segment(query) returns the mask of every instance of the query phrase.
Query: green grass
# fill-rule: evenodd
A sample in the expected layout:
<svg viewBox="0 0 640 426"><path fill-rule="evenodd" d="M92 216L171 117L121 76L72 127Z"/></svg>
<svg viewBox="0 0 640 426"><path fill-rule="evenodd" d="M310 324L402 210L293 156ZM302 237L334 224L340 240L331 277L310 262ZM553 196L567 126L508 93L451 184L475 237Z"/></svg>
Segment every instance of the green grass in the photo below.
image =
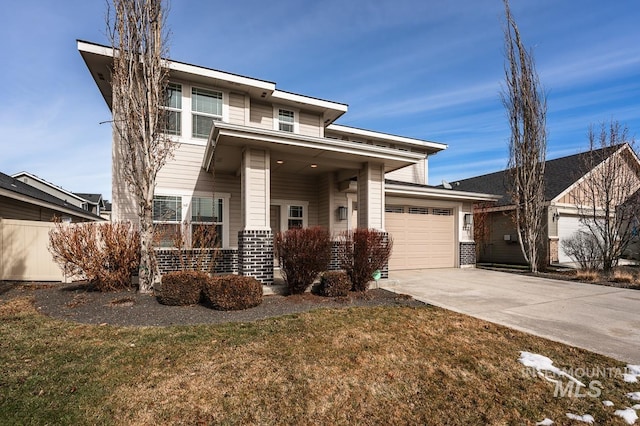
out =
<svg viewBox="0 0 640 426"><path fill-rule="evenodd" d="M80 325L40 316L27 298L11 300L0 306L0 424L449 424L532 424L547 417L566 424L565 412L593 414L599 424L625 424L611 413L630 404L623 395L640 389L617 378L602 377L602 398L553 398L554 384L527 374L518 362L519 351L526 350L550 356L560 368L624 367L621 362L437 308L358 308L317 311L249 323L158 328L142 328ZM609 398L617 407L605 409L600 402Z"/></svg>

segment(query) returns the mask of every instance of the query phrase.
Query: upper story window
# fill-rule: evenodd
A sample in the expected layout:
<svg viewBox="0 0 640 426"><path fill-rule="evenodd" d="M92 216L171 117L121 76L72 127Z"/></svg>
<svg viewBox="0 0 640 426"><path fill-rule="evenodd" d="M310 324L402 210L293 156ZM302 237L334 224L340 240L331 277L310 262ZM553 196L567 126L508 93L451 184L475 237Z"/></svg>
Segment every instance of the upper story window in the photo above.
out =
<svg viewBox="0 0 640 426"><path fill-rule="evenodd" d="M198 88L193 87L192 90L192 136L195 138L208 138L214 121L221 121L223 117L223 96L222 92Z"/></svg>
<svg viewBox="0 0 640 426"><path fill-rule="evenodd" d="M279 130L293 133L295 126L295 114L293 111L282 109L278 109L278 120Z"/></svg>
<svg viewBox="0 0 640 426"><path fill-rule="evenodd" d="M166 119L166 134L181 136L181 123L182 115L181 117L182 101L182 85L174 83L169 83L166 92L166 102L164 108L167 112Z"/></svg>

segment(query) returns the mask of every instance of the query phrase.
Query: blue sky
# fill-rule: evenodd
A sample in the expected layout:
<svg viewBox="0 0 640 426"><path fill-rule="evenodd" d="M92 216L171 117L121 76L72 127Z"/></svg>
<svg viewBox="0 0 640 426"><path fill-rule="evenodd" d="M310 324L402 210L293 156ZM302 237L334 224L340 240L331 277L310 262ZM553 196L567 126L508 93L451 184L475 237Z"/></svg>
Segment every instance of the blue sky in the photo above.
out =
<svg viewBox="0 0 640 426"><path fill-rule="evenodd" d="M341 124L446 143L450 148L431 158L429 180L433 185L503 169L507 163L508 127L499 95L503 78L503 5L501 0L383 0L267 1L239 0L232 2L174 0L169 11L172 59L276 82L279 89L349 104L349 111L339 120ZM96 192L111 197L111 134L109 124L98 124L111 116L76 49L76 38L106 44L104 17L106 8L104 0L20 0L6 3L0 18L0 55L4 58L0 73L5 86L0 97L0 127L3 133L0 155L0 171L9 174L26 170L74 192ZM511 0L511 6L526 44L533 49L539 75L548 95L548 159L573 154L586 148L588 126L613 119L627 125L632 136L640 137L640 4L637 0Z"/></svg>

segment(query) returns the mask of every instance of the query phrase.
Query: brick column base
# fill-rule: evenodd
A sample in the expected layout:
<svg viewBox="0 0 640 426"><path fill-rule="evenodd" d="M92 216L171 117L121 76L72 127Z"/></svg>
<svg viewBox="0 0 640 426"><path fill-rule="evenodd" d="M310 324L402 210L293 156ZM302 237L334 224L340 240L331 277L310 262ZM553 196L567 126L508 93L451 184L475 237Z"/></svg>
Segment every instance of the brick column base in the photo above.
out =
<svg viewBox="0 0 640 426"><path fill-rule="evenodd" d="M244 230L238 232L238 271L240 275L250 276L255 278L265 285L270 285L274 283L273 272L274 262L273 239L273 233L269 230Z"/></svg>
<svg viewBox="0 0 640 426"><path fill-rule="evenodd" d="M460 266L467 266L476 264L476 242L460 242Z"/></svg>
<svg viewBox="0 0 640 426"><path fill-rule="evenodd" d="M329 271L337 270L341 270L340 259L339 260L340 241L332 241L331 248L331 258L329 266ZM381 268L381 278L389 278L389 271L388 264L385 264L383 268ZM388 244L388 233L383 231L384 238L384 242Z"/></svg>

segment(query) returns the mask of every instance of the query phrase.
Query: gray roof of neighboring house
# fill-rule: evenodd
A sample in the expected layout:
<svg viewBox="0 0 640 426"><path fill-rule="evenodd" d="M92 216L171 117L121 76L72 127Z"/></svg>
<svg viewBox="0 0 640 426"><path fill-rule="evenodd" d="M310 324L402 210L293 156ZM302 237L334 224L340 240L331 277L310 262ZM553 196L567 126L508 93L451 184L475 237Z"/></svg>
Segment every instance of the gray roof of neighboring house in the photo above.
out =
<svg viewBox="0 0 640 426"><path fill-rule="evenodd" d="M577 181L582 176L581 169L585 159L589 151L573 155L545 161L545 174L544 178L545 186L545 200L551 200L559 195ZM498 207L512 204L511 198L508 192L508 170L503 170L497 172L461 180L452 183L453 189L462 191L479 192L501 195L503 197L497 203ZM618 145L594 150L592 154L596 156L602 161L621 148L622 145Z"/></svg>
<svg viewBox="0 0 640 426"><path fill-rule="evenodd" d="M0 172L0 188L37 200L45 202L51 205L53 210L56 207L63 208L77 213L82 216L98 219L103 219L98 216L91 213L83 209L68 203L63 200L25 183L4 173Z"/></svg>
<svg viewBox="0 0 640 426"><path fill-rule="evenodd" d="M89 202L97 204L101 201L102 197L102 194L79 193L78 193L74 193L75 195L84 199Z"/></svg>

